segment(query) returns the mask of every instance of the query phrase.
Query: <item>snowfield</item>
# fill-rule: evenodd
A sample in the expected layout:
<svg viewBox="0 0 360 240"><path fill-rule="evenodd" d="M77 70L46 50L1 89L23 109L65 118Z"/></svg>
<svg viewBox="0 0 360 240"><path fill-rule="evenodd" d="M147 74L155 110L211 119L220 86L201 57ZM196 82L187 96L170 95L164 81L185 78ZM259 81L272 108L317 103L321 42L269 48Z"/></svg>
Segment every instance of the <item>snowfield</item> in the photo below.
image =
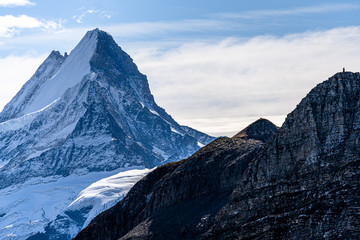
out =
<svg viewBox="0 0 360 240"><path fill-rule="evenodd" d="M1 201L0 210L0 239L24 239L38 232L44 231L44 227L53 220L60 214L67 211L72 211L86 207L92 207L87 216L83 228L99 213L113 206L117 202L122 199L135 183L152 170L140 168L128 168L110 172L95 172L79 171L75 174L66 177L56 176L45 178L35 178L24 183L0 190L0 197ZM75 228L73 234L75 234L79 231Z"/></svg>
<svg viewBox="0 0 360 240"><path fill-rule="evenodd" d="M27 106L23 113L26 114L39 110L50 104L61 97L65 92L68 89L75 86L77 84L83 79L85 75L91 74L89 62L94 53L96 46L96 42L97 34L92 32L88 32L76 47L70 54L71 57L66 58L64 62L61 66L58 72L50 79L43 84L38 91L38 93L32 101L30 105Z"/></svg>

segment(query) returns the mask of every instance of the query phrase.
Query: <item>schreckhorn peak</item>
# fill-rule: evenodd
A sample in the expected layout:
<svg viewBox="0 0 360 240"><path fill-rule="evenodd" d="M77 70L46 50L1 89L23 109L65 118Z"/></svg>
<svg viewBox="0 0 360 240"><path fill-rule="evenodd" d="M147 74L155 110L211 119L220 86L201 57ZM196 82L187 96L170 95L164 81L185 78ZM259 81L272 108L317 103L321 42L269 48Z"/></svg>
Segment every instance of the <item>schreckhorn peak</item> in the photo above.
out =
<svg viewBox="0 0 360 240"><path fill-rule="evenodd" d="M62 56L58 51L53 51L32 77L6 106L0 114L0 198L2 189L15 188L26 191L27 187L49 181L58 181L79 175L100 175L106 177L109 172L130 168L150 168L188 157L202 146L207 144L212 138L179 125L166 111L157 105L150 90L147 78L139 70L129 55L122 50L108 33L95 29L86 33L79 43L68 56ZM31 198L13 206L10 198L8 206L3 197L7 214L0 219L0 226L12 224L13 228L0 233L0 239L5 234L19 234L18 229L25 229L21 234L29 234L36 229L43 231L44 225L55 219L61 208L57 211L45 211L41 206L28 209L25 215L10 214L25 208L24 204L32 205ZM90 209L82 211L83 220L87 219ZM76 187L72 194L76 197L79 192ZM55 196L49 204L56 204L57 200ZM30 222L37 223L33 226L23 227ZM75 226L81 229L82 224ZM78 210L75 205L72 210ZM72 225L67 227L74 229Z"/></svg>

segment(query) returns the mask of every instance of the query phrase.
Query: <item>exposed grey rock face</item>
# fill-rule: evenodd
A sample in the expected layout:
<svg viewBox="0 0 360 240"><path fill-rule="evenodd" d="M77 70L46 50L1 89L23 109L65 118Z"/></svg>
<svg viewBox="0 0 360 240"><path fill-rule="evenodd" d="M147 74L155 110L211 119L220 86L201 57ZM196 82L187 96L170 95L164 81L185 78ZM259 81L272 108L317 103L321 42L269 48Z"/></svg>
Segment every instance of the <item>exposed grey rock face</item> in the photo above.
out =
<svg viewBox="0 0 360 240"><path fill-rule="evenodd" d="M259 141L238 137L231 139L218 139L186 160L163 167L149 175L136 185L129 193L126 198L114 207L95 218L75 239L303 239L360 239L360 153L359 149L360 129L360 73L345 72L337 74L314 88L288 116L284 124L267 143L263 144ZM206 167L212 163L211 169Z"/></svg>

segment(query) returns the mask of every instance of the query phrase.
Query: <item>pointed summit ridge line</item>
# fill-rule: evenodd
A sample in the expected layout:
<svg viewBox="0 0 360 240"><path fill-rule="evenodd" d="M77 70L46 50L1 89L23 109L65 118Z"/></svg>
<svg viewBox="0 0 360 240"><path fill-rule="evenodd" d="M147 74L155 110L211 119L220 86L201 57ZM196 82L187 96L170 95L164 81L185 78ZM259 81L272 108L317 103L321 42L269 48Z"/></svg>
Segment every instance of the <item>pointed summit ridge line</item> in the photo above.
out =
<svg viewBox="0 0 360 240"><path fill-rule="evenodd" d="M39 93L33 100L30 105L25 108L24 113L25 114L38 110L49 104L63 95L66 90L74 86L78 83L88 74L90 74L90 60L94 53L96 47L97 41L97 32L91 31L87 32L85 36L65 60L57 73L50 79L42 85L39 89Z"/></svg>
<svg viewBox="0 0 360 240"><path fill-rule="evenodd" d="M66 90L78 84L86 75L90 74L90 60L96 50L98 31L92 30L94 31L88 31L76 47L66 58L57 51L53 50L48 57L28 82L23 87L17 95L8 103L0 114L0 122L4 121L37 111L43 108L62 96Z"/></svg>
<svg viewBox="0 0 360 240"><path fill-rule="evenodd" d="M263 118L260 118L232 137L234 139L250 139L259 140L263 142L265 142L269 141L276 131L277 131L278 127L268 120Z"/></svg>
<svg viewBox="0 0 360 240"><path fill-rule="evenodd" d="M65 59L59 52L54 50L50 54L40 66L30 80L24 84L24 85L12 100L5 106L3 110L0 114L0 123L11 119L20 117L24 114L24 110L27 105L33 100L34 96L39 89L41 85L45 83L49 79L53 77L58 71Z"/></svg>

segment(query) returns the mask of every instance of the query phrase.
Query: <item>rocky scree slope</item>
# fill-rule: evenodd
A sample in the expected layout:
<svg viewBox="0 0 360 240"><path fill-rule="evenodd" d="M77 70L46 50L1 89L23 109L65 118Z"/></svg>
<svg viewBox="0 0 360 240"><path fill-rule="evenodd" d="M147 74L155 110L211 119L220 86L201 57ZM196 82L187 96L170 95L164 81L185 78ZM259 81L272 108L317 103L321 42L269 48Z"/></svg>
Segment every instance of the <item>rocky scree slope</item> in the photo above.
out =
<svg viewBox="0 0 360 240"><path fill-rule="evenodd" d="M228 138L224 137L216 140L203 148L187 159L164 165L153 171L135 185L124 199L114 207L96 217L75 239L134 239L138 237L142 239L194 239L205 232L213 222L218 211L228 203L231 194L248 163L252 158L255 150L263 145L262 141L249 138L245 140L240 138ZM267 130L266 134L275 129L275 125L271 124ZM265 137L259 130L259 135L252 135L256 138L261 139ZM261 119L256 124L269 123L269 121Z"/></svg>
<svg viewBox="0 0 360 240"><path fill-rule="evenodd" d="M237 137L233 139L218 139L184 161L166 165L146 177L131 190L125 199L112 208L96 217L75 239L110 239L356 239L360 238L360 149L360 73L345 72L336 74L313 89L287 117L283 125L267 143L262 144L258 141L244 139ZM204 170L209 164L214 164L208 171ZM207 187L206 181L210 181L211 187ZM241 140L240 146L233 142ZM206 178L210 174L214 178Z"/></svg>

